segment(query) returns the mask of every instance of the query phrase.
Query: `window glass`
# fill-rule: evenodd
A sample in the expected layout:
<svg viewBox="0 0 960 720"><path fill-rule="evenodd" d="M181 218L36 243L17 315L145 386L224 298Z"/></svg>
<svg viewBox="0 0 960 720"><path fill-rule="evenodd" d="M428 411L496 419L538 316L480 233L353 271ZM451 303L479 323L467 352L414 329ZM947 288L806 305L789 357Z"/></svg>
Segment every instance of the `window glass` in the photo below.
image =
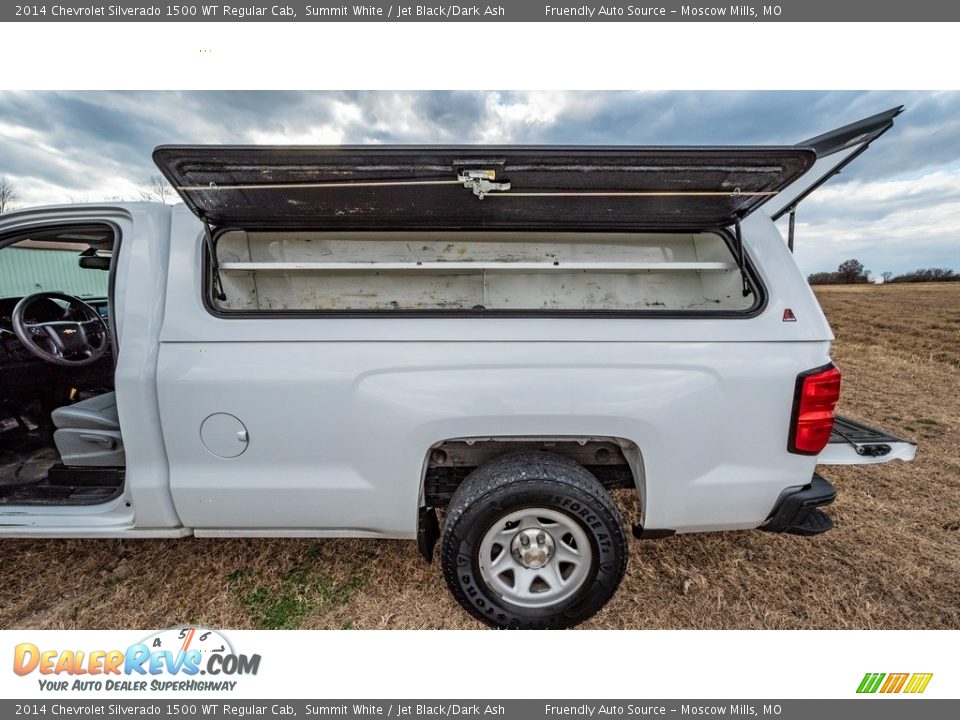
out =
<svg viewBox="0 0 960 720"><path fill-rule="evenodd" d="M37 242L28 240L0 249L0 298L21 297L43 291L58 291L81 298L106 298L109 272L101 270L80 268L79 263L79 253L88 248L84 246Z"/></svg>

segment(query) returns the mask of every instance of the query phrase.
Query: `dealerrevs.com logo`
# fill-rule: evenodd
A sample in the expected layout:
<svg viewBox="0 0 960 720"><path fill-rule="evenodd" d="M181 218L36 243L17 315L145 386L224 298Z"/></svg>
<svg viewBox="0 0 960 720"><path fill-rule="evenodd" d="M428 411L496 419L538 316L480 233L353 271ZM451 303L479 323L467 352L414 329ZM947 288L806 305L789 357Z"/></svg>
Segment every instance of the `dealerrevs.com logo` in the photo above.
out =
<svg viewBox="0 0 960 720"><path fill-rule="evenodd" d="M237 653L228 639L218 631L197 626L180 626L156 633L122 650L46 649L30 643L21 643L15 646L13 669L17 675L26 677L36 674L40 690L51 691L141 692L146 690L159 691L233 691L237 685L239 676L257 675L262 656Z"/></svg>
<svg viewBox="0 0 960 720"><path fill-rule="evenodd" d="M856 691L859 694L896 694L900 693L911 694L919 694L924 692L933 677L932 673L868 673L864 675Z"/></svg>

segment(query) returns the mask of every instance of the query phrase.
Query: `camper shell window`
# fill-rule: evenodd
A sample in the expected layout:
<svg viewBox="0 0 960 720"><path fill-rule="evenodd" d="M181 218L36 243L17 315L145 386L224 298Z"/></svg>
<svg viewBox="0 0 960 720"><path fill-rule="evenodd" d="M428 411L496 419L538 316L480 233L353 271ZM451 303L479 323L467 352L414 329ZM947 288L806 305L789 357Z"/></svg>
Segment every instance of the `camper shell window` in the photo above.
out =
<svg viewBox="0 0 960 720"><path fill-rule="evenodd" d="M726 231L694 232L596 233L444 231L366 232L225 230L214 234L217 272L206 258L206 303L215 314L229 316L258 314L325 315L334 314L505 315L594 314L661 316L692 315L751 316L762 306L762 288L748 261L746 269L748 293L744 293L744 278L733 251L734 235Z"/></svg>

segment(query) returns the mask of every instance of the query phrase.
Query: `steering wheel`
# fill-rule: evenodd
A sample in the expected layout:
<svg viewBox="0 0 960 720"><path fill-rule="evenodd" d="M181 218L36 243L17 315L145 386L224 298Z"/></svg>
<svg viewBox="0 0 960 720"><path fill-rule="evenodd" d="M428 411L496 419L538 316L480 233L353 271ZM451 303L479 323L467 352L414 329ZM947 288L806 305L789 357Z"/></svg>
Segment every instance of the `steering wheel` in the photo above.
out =
<svg viewBox="0 0 960 720"><path fill-rule="evenodd" d="M35 356L56 365L73 367L91 364L101 358L109 347L109 333L107 327L98 311L78 298L59 292L41 292L22 298L16 305L11 316L13 330L24 347ZM43 322L30 321L31 310L38 302L58 300L67 303L69 311L63 315L81 319L65 319Z"/></svg>

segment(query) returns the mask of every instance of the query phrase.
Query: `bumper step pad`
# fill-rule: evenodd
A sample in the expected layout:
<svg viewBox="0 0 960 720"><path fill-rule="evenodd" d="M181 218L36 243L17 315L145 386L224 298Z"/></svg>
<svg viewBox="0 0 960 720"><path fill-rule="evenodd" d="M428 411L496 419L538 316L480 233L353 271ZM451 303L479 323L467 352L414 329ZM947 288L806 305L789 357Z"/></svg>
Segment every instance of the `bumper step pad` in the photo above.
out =
<svg viewBox="0 0 960 720"><path fill-rule="evenodd" d="M834 528L834 524L831 518L825 513L818 509L811 509L807 515L800 523L791 525L790 528L783 531L792 534L810 536L820 534Z"/></svg>

